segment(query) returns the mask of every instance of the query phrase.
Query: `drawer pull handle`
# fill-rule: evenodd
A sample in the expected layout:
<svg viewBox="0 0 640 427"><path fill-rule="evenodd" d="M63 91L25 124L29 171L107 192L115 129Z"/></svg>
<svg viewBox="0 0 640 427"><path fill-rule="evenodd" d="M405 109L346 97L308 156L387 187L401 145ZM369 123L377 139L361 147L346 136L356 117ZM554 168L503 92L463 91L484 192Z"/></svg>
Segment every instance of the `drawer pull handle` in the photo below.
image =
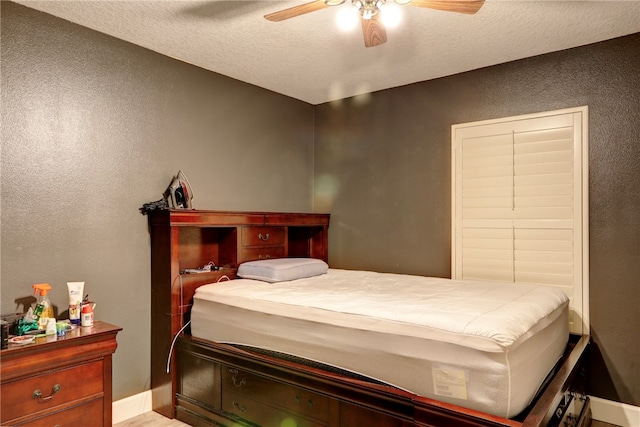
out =
<svg viewBox="0 0 640 427"><path fill-rule="evenodd" d="M270 255L268 254L264 256L264 259L270 259ZM261 255L259 255L259 259L262 260L263 258L263 256Z"/></svg>
<svg viewBox="0 0 640 427"><path fill-rule="evenodd" d="M246 411L246 406L238 404L237 402L233 401L233 406L234 410L236 410L243 413Z"/></svg>
<svg viewBox="0 0 640 427"><path fill-rule="evenodd" d="M314 406L314 402L312 399L308 399L307 402L307 406L311 408L312 407ZM296 395L294 399L296 403L300 403L301 399L299 395Z"/></svg>
<svg viewBox="0 0 640 427"><path fill-rule="evenodd" d="M239 381L238 380L237 376L233 375L235 376L232 376L232 381L233 385L237 387L241 387L245 385L246 383L246 379L244 378Z"/></svg>
<svg viewBox="0 0 640 427"><path fill-rule="evenodd" d="M47 397L42 397L42 392L38 389L36 389L33 393L32 397L37 400L41 403L44 403L52 399L54 395L60 391L61 389L61 385L59 384L55 384L52 389L51 395Z"/></svg>
<svg viewBox="0 0 640 427"><path fill-rule="evenodd" d="M259 233L258 238L263 241L268 241L270 237L270 235L271 234L267 233L264 235L261 233Z"/></svg>

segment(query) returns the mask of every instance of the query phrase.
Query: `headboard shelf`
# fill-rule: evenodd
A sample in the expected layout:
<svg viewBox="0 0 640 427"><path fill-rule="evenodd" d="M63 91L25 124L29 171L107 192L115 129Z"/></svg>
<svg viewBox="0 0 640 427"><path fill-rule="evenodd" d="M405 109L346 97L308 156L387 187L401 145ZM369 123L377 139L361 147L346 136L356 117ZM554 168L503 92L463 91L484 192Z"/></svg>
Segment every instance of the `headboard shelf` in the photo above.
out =
<svg viewBox="0 0 640 427"><path fill-rule="evenodd" d="M207 228L195 226L181 227L178 235L179 241L179 254L178 259L180 271L199 268L211 262L218 266L232 266L237 264L237 260L235 256L236 238L237 229L234 227L213 227Z"/></svg>
<svg viewBox="0 0 640 427"><path fill-rule="evenodd" d="M171 372L167 373L167 359L173 339L185 324L185 316L189 311L195 289L204 284L217 282L224 276L234 280L239 263L259 259L282 257L311 257L328 261L328 238L329 214L267 212L243 212L200 210L174 210L151 211L148 216L151 239L151 314L152 318L151 357L151 379L153 410L173 418L176 368L174 359L169 365ZM223 268L217 272L183 274L185 269L201 268L210 262Z"/></svg>

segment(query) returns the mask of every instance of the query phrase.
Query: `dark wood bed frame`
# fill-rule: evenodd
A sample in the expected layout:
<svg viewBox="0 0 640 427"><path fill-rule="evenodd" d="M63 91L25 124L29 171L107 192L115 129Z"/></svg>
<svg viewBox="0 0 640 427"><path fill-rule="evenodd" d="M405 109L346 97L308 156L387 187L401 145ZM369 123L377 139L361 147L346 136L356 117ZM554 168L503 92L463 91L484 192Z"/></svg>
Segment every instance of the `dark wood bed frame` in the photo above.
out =
<svg viewBox="0 0 640 427"><path fill-rule="evenodd" d="M201 340L190 335L188 326L191 303L196 288L206 283L235 278L238 264L249 260L282 257L311 257L328 260L329 214L206 211L198 210L160 210L148 213L151 242L152 296L151 379L153 410L171 418L177 418L193 426L275 426L279 427L436 426L589 426L591 417L590 402L585 390L589 335L572 335L565 354L530 407L515 419L506 419L420 396L322 365L280 355ZM220 269L209 272L185 274L183 270L201 267L212 261Z"/></svg>

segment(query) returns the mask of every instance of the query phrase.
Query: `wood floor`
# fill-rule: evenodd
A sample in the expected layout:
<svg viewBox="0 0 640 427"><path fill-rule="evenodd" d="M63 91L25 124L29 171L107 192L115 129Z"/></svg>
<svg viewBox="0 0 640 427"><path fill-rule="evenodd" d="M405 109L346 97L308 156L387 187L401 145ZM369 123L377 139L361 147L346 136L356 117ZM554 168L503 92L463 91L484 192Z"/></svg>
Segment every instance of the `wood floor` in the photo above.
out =
<svg viewBox="0 0 640 427"><path fill-rule="evenodd" d="M188 426L186 424L174 419L169 419L155 412L151 411L116 424L112 427L179 427ZM591 427L620 427L615 425L599 421L593 420Z"/></svg>
<svg viewBox="0 0 640 427"><path fill-rule="evenodd" d="M188 426L188 425L177 420L167 418L155 412L150 411L130 419L114 424L113 427L179 427Z"/></svg>

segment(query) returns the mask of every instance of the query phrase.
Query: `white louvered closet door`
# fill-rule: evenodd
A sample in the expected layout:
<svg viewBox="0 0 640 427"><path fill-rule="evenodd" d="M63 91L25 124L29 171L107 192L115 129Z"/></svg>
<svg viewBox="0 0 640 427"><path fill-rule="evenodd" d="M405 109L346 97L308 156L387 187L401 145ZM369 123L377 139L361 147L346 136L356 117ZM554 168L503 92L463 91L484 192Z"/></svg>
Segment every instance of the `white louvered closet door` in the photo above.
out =
<svg viewBox="0 0 640 427"><path fill-rule="evenodd" d="M586 107L581 108L452 126L453 157L453 182L452 277L460 279L476 279L541 284L561 288L571 299L571 331L580 333L588 329L588 257Z"/></svg>

